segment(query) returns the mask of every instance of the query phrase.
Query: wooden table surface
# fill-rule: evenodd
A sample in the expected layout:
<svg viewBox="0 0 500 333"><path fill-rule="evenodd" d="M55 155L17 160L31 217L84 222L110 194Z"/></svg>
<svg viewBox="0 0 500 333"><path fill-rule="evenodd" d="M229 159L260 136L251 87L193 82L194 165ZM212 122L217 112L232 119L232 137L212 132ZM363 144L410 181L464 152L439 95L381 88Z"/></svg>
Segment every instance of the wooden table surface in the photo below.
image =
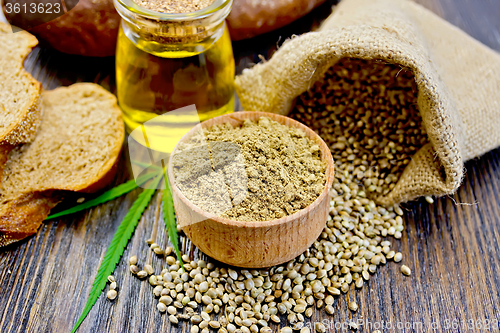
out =
<svg viewBox="0 0 500 333"><path fill-rule="evenodd" d="M412 270L412 277L404 277L395 263L383 265L361 291L354 290L335 299L335 315L328 316L320 310L314 314L313 321L325 319L340 326L351 320L363 320L374 325L383 322L393 324L383 332L499 332L500 314L500 150L496 150L468 163L464 183L455 195L437 200L432 205L423 200L405 204L406 231L400 241L393 240L394 247L403 253L404 261ZM18 244L0 250L0 332L68 332L82 311L99 265L117 227L140 191L136 190L127 195L82 213L44 223L36 235ZM186 332L187 325L171 328L167 318L156 310L151 288L147 282L140 282L128 272L127 258L135 253L142 263L149 262L158 269L163 263L149 252L144 240L153 236L161 246L165 246L167 237L159 212L160 199L158 195L153 198L114 273L120 289L118 299L113 303L108 301L103 293L78 332ZM114 91L114 58L92 59L64 55L47 49L35 48L26 62L27 69L48 89L83 81L97 82ZM500 0L418 0L423 5L492 48L500 52ZM293 34L299 34L315 28L321 20L327 16L334 1L330 1L291 26L255 39L234 43L238 72L260 61L259 54L269 58L279 43ZM184 251L195 257L202 255L181 237ZM360 309L354 314L347 310L347 300L356 300ZM116 185L129 178L128 172L122 172L115 180ZM71 196L65 201L66 206L73 205L78 196ZM125 154L121 162L125 171L129 169ZM359 332L373 331L362 326ZM346 332L333 326L332 331Z"/></svg>

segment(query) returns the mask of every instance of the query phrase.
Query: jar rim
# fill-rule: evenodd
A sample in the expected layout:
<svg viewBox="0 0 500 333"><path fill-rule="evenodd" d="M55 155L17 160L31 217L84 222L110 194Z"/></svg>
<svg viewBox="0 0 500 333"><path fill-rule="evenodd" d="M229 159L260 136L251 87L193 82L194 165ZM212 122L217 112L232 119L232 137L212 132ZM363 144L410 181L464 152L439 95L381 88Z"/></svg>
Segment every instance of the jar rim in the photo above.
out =
<svg viewBox="0 0 500 333"><path fill-rule="evenodd" d="M207 17L223 9L228 6L232 5L233 0L214 0L214 2L208 6L199 10L185 13L166 13L154 11L141 6L136 3L132 0L114 0L115 7L119 6L126 10L138 15L152 19L164 21L187 21L194 20Z"/></svg>

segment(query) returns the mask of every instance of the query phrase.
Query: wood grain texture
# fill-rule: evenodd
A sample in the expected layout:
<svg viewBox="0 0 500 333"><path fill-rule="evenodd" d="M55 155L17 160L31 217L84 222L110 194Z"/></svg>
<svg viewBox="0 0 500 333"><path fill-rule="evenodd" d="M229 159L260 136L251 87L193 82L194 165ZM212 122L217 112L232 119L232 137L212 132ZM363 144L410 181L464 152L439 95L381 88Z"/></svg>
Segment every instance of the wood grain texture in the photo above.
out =
<svg viewBox="0 0 500 333"><path fill-rule="evenodd" d="M331 332L348 332L340 326L351 320L363 320L373 323L390 322L393 328L382 332L500 332L491 322L500 319L500 149L467 163L466 181L455 195L439 199L432 205L422 200L404 205L406 228L401 241L393 241L393 246L403 253L403 261L413 272L409 278L400 274L399 265L390 263L382 267L360 291L353 290L335 299L335 315L329 317L321 310L314 314L313 321L325 320L332 324ZM136 190L122 197L88 211L45 223L35 236L17 245L0 250L0 332L66 332L73 326L83 308L99 265L116 229L140 191ZM78 332L186 332L188 325L170 326L167 318L156 310L150 285L133 278L128 271L127 258L135 253L142 265L149 262L159 271L164 263L148 250L145 239L152 237L162 246L166 245L167 235L161 217L160 198L157 194L143 216L114 274L120 288L117 300L109 302L103 293ZM26 67L47 89L82 81L97 82L114 92L114 59L92 59L62 55L53 51L38 48L27 58ZM500 52L499 1L495 0L418 0L422 4L494 49ZM282 41L293 34L301 33L317 26L320 19L328 15L328 3L295 24L257 39L234 43L238 71L260 60L259 55L267 59ZM121 171L115 180L115 185L124 181L130 176L127 156L123 155ZM183 251L197 258L202 254L182 237ZM354 314L347 310L347 302L357 300L360 309ZM490 321L489 329L469 328L469 324L483 323ZM77 197L71 195L65 202L66 207L75 204ZM359 332L374 331L364 326Z"/></svg>

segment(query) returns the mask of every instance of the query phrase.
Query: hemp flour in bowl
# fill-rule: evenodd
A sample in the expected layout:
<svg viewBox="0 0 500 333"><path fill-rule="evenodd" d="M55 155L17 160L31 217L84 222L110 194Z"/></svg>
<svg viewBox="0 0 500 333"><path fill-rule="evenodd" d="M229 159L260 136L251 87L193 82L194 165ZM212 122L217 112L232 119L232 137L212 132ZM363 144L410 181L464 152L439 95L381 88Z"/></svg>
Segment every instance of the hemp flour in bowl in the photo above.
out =
<svg viewBox="0 0 500 333"><path fill-rule="evenodd" d="M235 126L229 123L217 124L198 132L186 142L179 145L171 161L177 186L190 201L201 209L227 219L252 222L277 219L293 214L308 206L319 197L326 185L326 162L322 160L321 152L318 144L308 137L304 131L295 127L289 127L267 117L262 117L256 120L245 119L241 125Z"/></svg>
<svg viewBox="0 0 500 333"><path fill-rule="evenodd" d="M318 135L304 125L284 116L259 112L238 112L209 120L195 127L181 139L172 153L169 164L169 174L178 222L185 233L198 248L215 259L232 265L246 267L265 267L288 261L301 253L310 246L319 235L325 224L329 207L328 191L333 181L333 159L328 148Z"/></svg>

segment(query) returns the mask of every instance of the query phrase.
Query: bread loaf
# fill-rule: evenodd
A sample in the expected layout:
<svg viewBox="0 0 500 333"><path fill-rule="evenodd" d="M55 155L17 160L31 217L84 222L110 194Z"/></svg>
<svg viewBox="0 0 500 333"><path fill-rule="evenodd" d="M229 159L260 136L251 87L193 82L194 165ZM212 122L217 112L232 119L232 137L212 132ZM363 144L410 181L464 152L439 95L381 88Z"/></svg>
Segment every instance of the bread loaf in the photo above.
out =
<svg viewBox="0 0 500 333"><path fill-rule="evenodd" d="M228 18L228 23L233 40L240 40L253 37L279 28L289 24L299 18L305 15L326 0L234 0L233 8Z"/></svg>
<svg viewBox="0 0 500 333"><path fill-rule="evenodd" d="M124 125L114 96L98 85L86 83L79 83L66 88L60 88L42 93L42 106L43 114L41 126L33 142L16 148L10 154L3 174L0 192L0 247L20 240L36 232L41 223L48 215L50 211L62 198L63 190L88 192L100 189L113 177L117 161L124 137Z"/></svg>
<svg viewBox="0 0 500 333"><path fill-rule="evenodd" d="M69 12L46 23L41 22L21 12L16 15L6 15L11 23L29 31L54 48L62 52L79 55L101 57L114 55L120 18L114 7L112 0L79 0L77 5L74 0L66 1ZM232 10L227 21L233 40L239 40L256 36L284 26L303 16L327 0L234 0ZM4 13L6 3L30 3L34 1L45 2L41 0L4 0Z"/></svg>
<svg viewBox="0 0 500 333"><path fill-rule="evenodd" d="M22 12L16 15L6 15L11 23L29 31L45 42L49 44L57 50L66 53L87 56L102 57L114 55L120 18L114 7L112 0L66 0L65 2L68 12L63 15L45 23L38 20ZM5 11L5 3L31 3L35 2L46 3L48 1L38 0L4 0L4 13Z"/></svg>

